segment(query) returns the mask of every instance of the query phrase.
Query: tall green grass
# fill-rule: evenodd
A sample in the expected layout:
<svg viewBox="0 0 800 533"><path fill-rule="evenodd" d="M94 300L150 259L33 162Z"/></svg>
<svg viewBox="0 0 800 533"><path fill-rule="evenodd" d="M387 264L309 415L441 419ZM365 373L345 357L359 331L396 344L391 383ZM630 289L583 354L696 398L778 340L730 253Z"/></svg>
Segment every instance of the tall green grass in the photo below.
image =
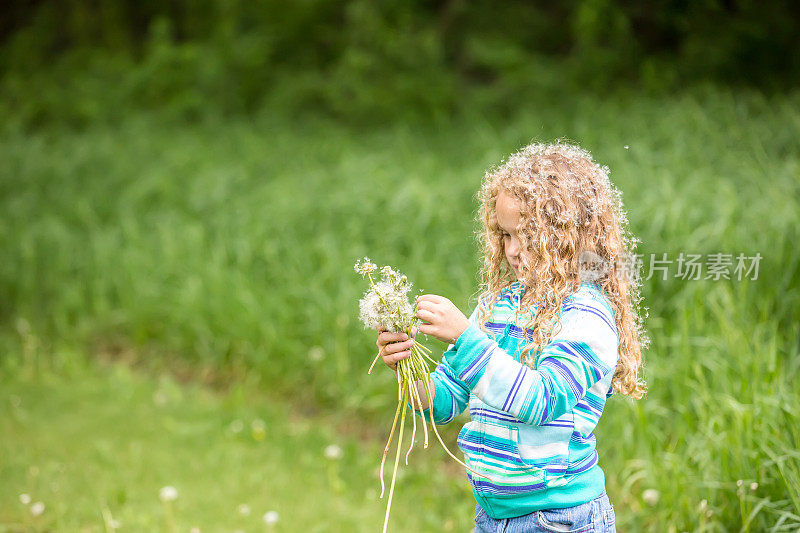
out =
<svg viewBox="0 0 800 533"><path fill-rule="evenodd" d="M638 252L677 259L679 253L762 253L758 280L645 280L643 289L652 343L644 364L650 392L642 402L612 399L597 430L599 452L622 531L669 526L676 530L784 530L800 526L800 432L796 423L800 389L793 378L800 365L800 253L797 248L800 190L800 95L770 97L707 88L660 98L582 95L533 103L512 113L476 112L433 127L401 121L371 130L345 128L311 115L295 120L265 111L248 119L209 120L188 126L134 111L117 124L73 130L51 127L27 133L11 119L3 125L0 155L0 317L7 340L31 335L42 343L66 343L105 355L192 364L200 375L235 375L239 368L258 373L263 387L324 411L343 409L381 427L392 406L391 373L366 376L375 338L356 322L356 301L363 287L351 266L361 256L397 266L425 292L444 294L467 311L476 288L475 195L484 171L527 142L565 136L591 150L623 192L634 233L643 241ZM10 352L3 367L12 375L26 363Z"/></svg>

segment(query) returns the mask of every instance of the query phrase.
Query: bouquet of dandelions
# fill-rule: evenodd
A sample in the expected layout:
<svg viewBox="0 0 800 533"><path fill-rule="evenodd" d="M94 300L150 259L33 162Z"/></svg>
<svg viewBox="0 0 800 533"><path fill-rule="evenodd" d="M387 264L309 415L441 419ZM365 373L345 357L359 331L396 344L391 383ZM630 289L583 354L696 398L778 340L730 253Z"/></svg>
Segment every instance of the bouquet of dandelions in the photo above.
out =
<svg viewBox="0 0 800 533"><path fill-rule="evenodd" d="M431 351L416 341L412 335L412 328L418 328L420 321L416 316L413 306L409 303L407 295L412 286L405 275L400 274L389 266L380 268L381 280L377 282L373 279L373 273L379 269L367 257L356 262L354 268L356 272L369 279L370 287L359 302L360 318L366 328L406 333L410 339L414 339L410 357L400 360L397 364L398 392L398 403L389 437L383 452L380 468L381 499L385 491L383 472L385 463L399 418L400 422L397 448L388 499L383 532L387 531L388 522L401 448L408 404L413 409L423 411L420 393L417 383L421 381L428 406L433 405L432 394L428 377L429 368L427 363L438 364L430 357ZM434 422L423 413L422 418L422 425L424 436L424 448L428 448L428 432L426 422L430 421L433 432L448 455L470 471L481 477L487 476L474 471L452 454L442 440ZM410 443L405 456L406 465L415 440L417 428L416 417L412 414L413 426ZM379 351L368 370L369 374L381 355Z"/></svg>

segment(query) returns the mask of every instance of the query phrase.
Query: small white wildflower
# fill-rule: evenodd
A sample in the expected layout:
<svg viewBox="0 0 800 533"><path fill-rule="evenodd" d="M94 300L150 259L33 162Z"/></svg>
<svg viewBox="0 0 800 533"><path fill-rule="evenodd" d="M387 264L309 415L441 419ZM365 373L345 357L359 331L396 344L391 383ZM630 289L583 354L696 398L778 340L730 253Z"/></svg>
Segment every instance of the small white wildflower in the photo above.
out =
<svg viewBox="0 0 800 533"><path fill-rule="evenodd" d="M251 432L253 439L259 441L264 439L266 435L266 425L263 420L259 419L254 419L251 423Z"/></svg>
<svg viewBox="0 0 800 533"><path fill-rule="evenodd" d="M39 516L44 513L45 508L45 504L41 501L37 501L30 506L30 511L33 516Z"/></svg>
<svg viewBox="0 0 800 533"><path fill-rule="evenodd" d="M168 400L166 394L160 390L153 393L153 400L154 404L158 406L165 406Z"/></svg>
<svg viewBox="0 0 800 533"><path fill-rule="evenodd" d="M251 513L251 509L249 505L245 504L240 504L237 508L237 512L242 516L249 516Z"/></svg>
<svg viewBox="0 0 800 533"><path fill-rule="evenodd" d="M743 485L743 481L742 479L738 479L736 483L737 487L742 487Z"/></svg>
<svg viewBox="0 0 800 533"><path fill-rule="evenodd" d="M309 350L308 355L309 360L316 362L322 360L325 355L323 348L319 346L314 346Z"/></svg>
<svg viewBox="0 0 800 533"><path fill-rule="evenodd" d="M648 505L655 506L658 502L660 498L660 494L658 490L654 489L647 489L643 491L642 496L643 501Z"/></svg>
<svg viewBox="0 0 800 533"><path fill-rule="evenodd" d="M706 499L702 499L699 505L699 509L700 511L704 511L707 510L708 506L708 503Z"/></svg>
<svg viewBox="0 0 800 533"><path fill-rule="evenodd" d="M165 486L160 489L159 493L159 497L162 502L170 502L176 500L178 496L178 492L176 488L172 486Z"/></svg>
<svg viewBox="0 0 800 533"><path fill-rule="evenodd" d="M624 149L628 150L629 149L629 145L625 144L627 145L624 145Z"/></svg>
<svg viewBox="0 0 800 533"><path fill-rule="evenodd" d="M758 487L760 485L756 482L754 482L750 484L750 490L754 492Z"/></svg>
<svg viewBox="0 0 800 533"><path fill-rule="evenodd" d="M23 493L19 495L19 499L22 504L25 505L29 505L31 501L31 497L28 493Z"/></svg>
<svg viewBox="0 0 800 533"><path fill-rule="evenodd" d="M331 444L326 447L324 451L324 454L327 459L334 460L340 460L343 456L343 452L342 448L335 444Z"/></svg>
<svg viewBox="0 0 800 533"><path fill-rule="evenodd" d="M270 526L275 525L279 521L280 517L276 511L272 510L264 514L263 520L266 524Z"/></svg>

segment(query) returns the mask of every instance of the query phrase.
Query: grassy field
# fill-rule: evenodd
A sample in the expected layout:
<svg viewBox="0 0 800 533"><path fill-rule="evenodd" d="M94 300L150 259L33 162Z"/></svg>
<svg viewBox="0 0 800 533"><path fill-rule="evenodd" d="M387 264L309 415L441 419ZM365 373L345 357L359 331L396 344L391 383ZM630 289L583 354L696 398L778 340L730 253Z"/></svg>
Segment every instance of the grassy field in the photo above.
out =
<svg viewBox="0 0 800 533"><path fill-rule="evenodd" d="M121 362L97 364L76 353L60 352L71 360L69 370L55 373L44 365L22 367L13 382L0 385L2 407L0 453L0 474L4 482L0 488L0 531L112 531L117 524L120 531L188 531L195 526L201 531L374 531L384 518L385 500L380 500L377 467L384 446L376 432L344 419L312 414L263 392L256 379L245 379L225 390L178 382L172 374L135 372ZM392 525L396 531L468 531L473 506L464 473L446 463L444 453L434 447L411 454L412 466L402 469L395 495ZM162 487L175 487L178 498L171 502L160 501ZM45 504L44 512L35 517L30 510L37 501ZM277 522L268 525L264 517L277 512ZM19 500L24 493L32 499L27 505Z"/></svg>
<svg viewBox="0 0 800 533"><path fill-rule="evenodd" d="M566 136L591 150L623 192L633 231L642 241L639 253L672 259L668 280L653 275L643 286L652 343L644 368L651 392L640 403L612 397L598 429L598 448L621 531L780 531L800 528L800 387L794 377L800 369L800 250L795 246L800 233L800 95L775 96L707 89L661 98L576 96L561 101L537 102L511 116L477 113L432 128L402 121L370 130L351 129L311 116L296 120L265 112L249 117L184 124L133 111L117 124L96 124L76 131L53 126L25 132L11 117L0 129L0 309L2 352L0 470L4 479L0 508L3 525L31 521L17 496L27 491L48 505L38 525L60 531L103 526L103 508L133 531L167 524L157 491L170 483L180 490L174 511L176 523L210 530L263 528L260 515L275 508L288 531L290 518L312 527L378 529L383 509L372 493L381 437L391 419L394 390L389 372L366 376L375 338L356 323L356 300L365 288L351 266L362 255L403 270L424 292L443 294L467 311L476 288L475 195L484 171L527 142ZM397 504L397 531L433 530L447 521L462 531L472 519L466 480L430 451L410 470ZM679 253L762 255L757 279L692 281L675 278ZM235 418L248 423L258 417L275 425L275 435L260 442L225 432ZM345 450L339 489L330 487L322 448L338 438ZM292 433L291 409L309 412L308 429L288 445L278 436ZM165 385L177 402L156 406L151 397ZM242 502L253 508L250 518L235 515ZM421 516L400 517L423 501ZM301 514L297 505L303 498L312 503ZM161 375L187 382L179 386Z"/></svg>

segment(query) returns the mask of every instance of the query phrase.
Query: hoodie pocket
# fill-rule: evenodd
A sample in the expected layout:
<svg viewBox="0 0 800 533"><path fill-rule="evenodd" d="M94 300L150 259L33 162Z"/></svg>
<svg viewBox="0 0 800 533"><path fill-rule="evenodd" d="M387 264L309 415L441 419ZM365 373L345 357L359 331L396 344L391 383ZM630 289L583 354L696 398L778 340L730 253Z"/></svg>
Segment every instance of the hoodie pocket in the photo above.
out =
<svg viewBox="0 0 800 533"><path fill-rule="evenodd" d="M464 455L466 465L472 469L480 472L480 465L478 464L482 455L484 438L483 433L480 429L480 423L476 421L470 421L464 425L459 434L457 440L457 445Z"/></svg>
<svg viewBox="0 0 800 533"><path fill-rule="evenodd" d="M548 485L552 485L555 480L563 478L569 463L569 444L574 428L573 420L563 420L568 417L563 417L549 424L541 426L534 426L523 424L511 428L511 437L513 444L514 457L522 467L532 472L543 472Z"/></svg>

